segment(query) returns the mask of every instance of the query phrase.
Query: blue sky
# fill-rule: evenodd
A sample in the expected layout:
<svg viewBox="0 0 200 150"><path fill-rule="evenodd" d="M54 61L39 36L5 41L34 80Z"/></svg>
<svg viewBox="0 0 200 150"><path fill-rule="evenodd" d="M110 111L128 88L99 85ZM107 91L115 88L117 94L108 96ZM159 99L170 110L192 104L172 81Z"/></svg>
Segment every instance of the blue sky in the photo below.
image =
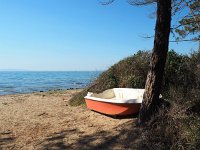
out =
<svg viewBox="0 0 200 150"><path fill-rule="evenodd" d="M119 0L112 4L107 6L100 5L98 0L0 0L0 56L0 69L38 70L61 70L59 71L70 70L76 71L83 70L104 70L121 59L135 53L139 50L150 50L153 46L153 39L148 40L141 37L146 34L151 35L154 33L155 19L150 19L149 14L153 12L154 6L144 7L135 7L127 4L126 0ZM197 49L198 43L187 42L178 44L174 43L170 44L170 49L174 49L180 53L190 53L192 48L193 50Z"/></svg>

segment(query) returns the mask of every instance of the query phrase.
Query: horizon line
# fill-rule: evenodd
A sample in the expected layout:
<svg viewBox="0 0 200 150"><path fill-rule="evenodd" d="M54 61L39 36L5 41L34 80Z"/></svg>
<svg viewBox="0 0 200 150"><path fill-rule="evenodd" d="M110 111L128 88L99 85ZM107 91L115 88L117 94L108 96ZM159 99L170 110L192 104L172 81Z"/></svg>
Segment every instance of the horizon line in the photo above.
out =
<svg viewBox="0 0 200 150"><path fill-rule="evenodd" d="M22 71L33 72L31 71L40 72L40 71L43 72L68 72L66 71L71 72L90 72L88 71L95 72L101 72L106 70L31 70L17 69L0 69L0 71L9 71L7 72L11 71L9 72L14 71Z"/></svg>

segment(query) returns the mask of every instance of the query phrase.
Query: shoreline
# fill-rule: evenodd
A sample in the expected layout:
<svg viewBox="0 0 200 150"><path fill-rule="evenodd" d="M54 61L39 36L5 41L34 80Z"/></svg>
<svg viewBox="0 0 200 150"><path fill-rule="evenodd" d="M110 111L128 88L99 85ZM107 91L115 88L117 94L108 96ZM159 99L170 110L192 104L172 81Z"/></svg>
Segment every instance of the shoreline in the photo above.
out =
<svg viewBox="0 0 200 150"><path fill-rule="evenodd" d="M71 90L48 92L40 92L25 94L4 95L0 97L0 149L81 149L89 149L102 147L111 149L123 147L127 145L127 140L125 134L130 134L130 128L132 131L135 124L136 118L117 119L104 115L92 111L83 106L73 107L68 105L69 99L76 93L83 89ZM110 144L105 141L109 140L114 139ZM130 139L129 144L133 144L134 140ZM131 133L137 134L136 131Z"/></svg>
<svg viewBox="0 0 200 150"><path fill-rule="evenodd" d="M26 95L30 94L41 93L45 93L58 92L58 93L61 92L71 91L76 90L80 90L80 91L86 88L68 88L66 89L59 89L44 91L38 91L34 92L20 93L6 94L0 94L0 98L2 96L10 96L19 95L23 95L28 94Z"/></svg>

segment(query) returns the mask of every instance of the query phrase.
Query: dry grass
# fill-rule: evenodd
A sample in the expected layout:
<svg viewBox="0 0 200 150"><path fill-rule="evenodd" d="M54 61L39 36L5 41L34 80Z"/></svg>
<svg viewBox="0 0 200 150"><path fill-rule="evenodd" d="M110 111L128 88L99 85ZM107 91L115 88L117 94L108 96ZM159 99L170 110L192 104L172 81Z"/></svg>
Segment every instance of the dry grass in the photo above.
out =
<svg viewBox="0 0 200 150"><path fill-rule="evenodd" d="M179 103L173 103L168 111L164 110L160 110L160 112L149 121L147 125L143 127L142 139L143 143L142 146L148 149L152 149L167 150L169 149L174 150L180 149L195 150L199 148L200 146L200 115L196 113L192 113L188 114L187 112L189 108L184 105Z"/></svg>

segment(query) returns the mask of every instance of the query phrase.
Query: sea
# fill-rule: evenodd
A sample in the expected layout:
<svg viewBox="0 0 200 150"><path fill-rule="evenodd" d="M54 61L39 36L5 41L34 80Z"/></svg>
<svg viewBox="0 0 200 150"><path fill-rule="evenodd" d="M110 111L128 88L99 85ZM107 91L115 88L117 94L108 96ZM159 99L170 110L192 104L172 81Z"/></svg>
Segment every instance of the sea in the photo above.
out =
<svg viewBox="0 0 200 150"><path fill-rule="evenodd" d="M58 90L75 89L84 88L86 87L101 74L101 71L0 71L0 95L15 94L27 93L38 92L43 92L53 90Z"/></svg>

